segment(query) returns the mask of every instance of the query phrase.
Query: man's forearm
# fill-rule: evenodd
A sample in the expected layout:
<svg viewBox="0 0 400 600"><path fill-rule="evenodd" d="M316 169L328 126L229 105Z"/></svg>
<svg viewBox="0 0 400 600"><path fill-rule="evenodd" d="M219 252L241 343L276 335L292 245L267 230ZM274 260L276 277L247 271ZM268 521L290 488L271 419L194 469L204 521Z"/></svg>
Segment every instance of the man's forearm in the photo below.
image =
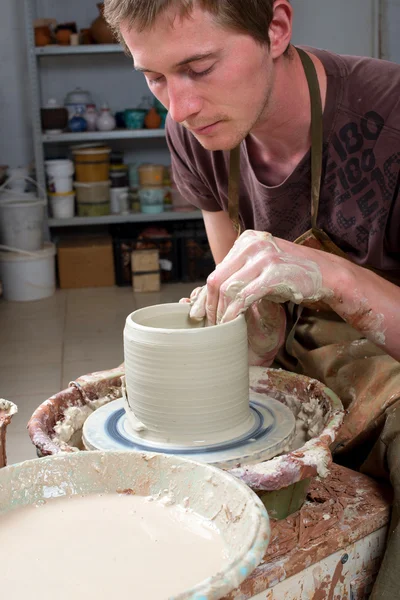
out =
<svg viewBox="0 0 400 600"><path fill-rule="evenodd" d="M353 327L359 331L372 342L379 346L395 359L400 361L400 288L380 277L367 269L358 266L343 259L343 265L333 287L333 296L326 301L335 312Z"/></svg>
<svg viewBox="0 0 400 600"><path fill-rule="evenodd" d="M314 262L318 265L322 275L323 301L353 327L395 359L400 361L400 288L380 277L370 270L356 265L349 260L321 251L294 244L283 240L278 240L279 247L284 251Z"/></svg>

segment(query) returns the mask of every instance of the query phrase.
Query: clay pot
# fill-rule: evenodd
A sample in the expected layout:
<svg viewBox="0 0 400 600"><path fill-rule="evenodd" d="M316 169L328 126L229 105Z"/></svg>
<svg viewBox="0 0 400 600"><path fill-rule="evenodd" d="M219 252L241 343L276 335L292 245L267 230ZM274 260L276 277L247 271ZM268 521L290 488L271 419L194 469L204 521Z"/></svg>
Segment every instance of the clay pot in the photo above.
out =
<svg viewBox="0 0 400 600"><path fill-rule="evenodd" d="M58 44L63 45L70 45L71 33L72 32L68 29L59 29L56 34L56 39Z"/></svg>
<svg viewBox="0 0 400 600"><path fill-rule="evenodd" d="M98 3L97 6L99 10L99 16L93 22L91 26L91 34L95 42L101 44L108 44L117 43L113 33L106 21L103 14L104 10L104 3Z"/></svg>
<svg viewBox="0 0 400 600"><path fill-rule="evenodd" d="M93 43L93 39L92 36L91 31L89 28L85 28L80 30L80 43L84 45L88 45Z"/></svg>
<svg viewBox="0 0 400 600"><path fill-rule="evenodd" d="M45 46L51 43L51 32L49 26L45 25L46 26L41 26L37 27L34 29L35 37L35 45L38 46Z"/></svg>
<svg viewBox="0 0 400 600"><path fill-rule="evenodd" d="M148 112L145 117L145 124L146 128L151 129L156 129L160 127L161 121L161 117L158 113L155 108L151 108Z"/></svg>
<svg viewBox="0 0 400 600"><path fill-rule="evenodd" d="M166 304L139 309L127 317L124 332L124 345L127 403L127 418L135 430L143 426L146 430L146 439L159 443L166 439L171 443L180 446L190 446L195 439L196 446L224 443L230 439L235 439L251 429L253 420L249 405L249 380L246 321L242 315L233 321L212 327L205 327L205 321L200 322L189 319L190 306L186 304Z"/></svg>
<svg viewBox="0 0 400 600"><path fill-rule="evenodd" d="M66 108L62 107L46 107L41 109L41 119L42 127L43 131L48 132L59 133L63 131L67 126L68 122L68 112Z"/></svg>

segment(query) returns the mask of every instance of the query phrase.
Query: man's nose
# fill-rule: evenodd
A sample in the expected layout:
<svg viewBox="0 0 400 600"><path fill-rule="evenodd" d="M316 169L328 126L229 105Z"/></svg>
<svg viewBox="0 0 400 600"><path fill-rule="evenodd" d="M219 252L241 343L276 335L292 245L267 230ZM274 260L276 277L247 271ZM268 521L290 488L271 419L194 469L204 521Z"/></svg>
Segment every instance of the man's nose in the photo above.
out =
<svg viewBox="0 0 400 600"><path fill-rule="evenodd" d="M193 88L192 82L188 81L183 81L181 82L173 82L168 84L168 95L169 113L172 119L180 124L191 119L190 118L199 113L202 107L202 100L198 95Z"/></svg>

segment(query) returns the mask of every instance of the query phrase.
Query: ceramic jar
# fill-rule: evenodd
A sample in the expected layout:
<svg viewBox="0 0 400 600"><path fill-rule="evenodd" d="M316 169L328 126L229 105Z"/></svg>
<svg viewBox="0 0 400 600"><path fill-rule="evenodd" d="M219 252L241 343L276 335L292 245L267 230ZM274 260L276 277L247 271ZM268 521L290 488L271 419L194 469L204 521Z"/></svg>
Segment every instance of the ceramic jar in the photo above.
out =
<svg viewBox="0 0 400 600"><path fill-rule="evenodd" d="M34 28L35 45L38 47L46 46L46 45L50 44L52 40L52 36L50 28L48 25L42 25L44 26L39 26Z"/></svg>
<svg viewBox="0 0 400 600"><path fill-rule="evenodd" d="M144 128L144 123L147 110L138 108L136 109L126 109L124 112L124 119L125 125L127 129L140 129Z"/></svg>
<svg viewBox="0 0 400 600"><path fill-rule="evenodd" d="M104 3L98 3L97 6L99 11L99 15L93 22L90 30L92 37L96 43L103 44L108 44L117 43L113 33L106 21L103 14L104 8Z"/></svg>
<svg viewBox="0 0 400 600"><path fill-rule="evenodd" d="M161 123L161 117L157 112L155 108L151 108L146 115L144 121L146 128L151 129L155 129L160 127Z"/></svg>
<svg viewBox="0 0 400 600"><path fill-rule="evenodd" d="M240 436L251 429L253 419L249 404L249 380L246 319L242 314L232 322L212 327L205 327L205 321L195 321L189 318L190 304L165 304L141 309L128 316L124 331L124 345L126 384L126 407L128 420L132 427L147 439L162 443L172 443L190 447L222 443Z"/></svg>
<svg viewBox="0 0 400 600"><path fill-rule="evenodd" d="M115 119L111 113L110 110L106 104L104 104L101 109L100 115L98 117L96 122L96 126L99 131L110 131L115 129L116 123Z"/></svg>
<svg viewBox="0 0 400 600"><path fill-rule="evenodd" d="M88 104L87 107L86 111L83 115L83 116L87 123L87 130L90 131L96 131L97 127L97 120L99 116L99 115L94 104Z"/></svg>
<svg viewBox="0 0 400 600"><path fill-rule="evenodd" d="M68 121L68 112L66 108L59 106L56 99L52 98L47 101L46 106L41 109L41 122L43 131L48 134L60 134L67 127Z"/></svg>
<svg viewBox="0 0 400 600"><path fill-rule="evenodd" d="M74 114L72 118L68 121L68 127L71 132L77 132L75 133L84 132L87 130L87 123L85 119L82 115L78 114Z"/></svg>
<svg viewBox="0 0 400 600"><path fill-rule="evenodd" d="M82 115L87 111L87 106L93 104L92 98L90 92L80 89L82 88L77 87L74 91L69 92L65 98L64 102L64 106L68 109L70 119L76 114Z"/></svg>

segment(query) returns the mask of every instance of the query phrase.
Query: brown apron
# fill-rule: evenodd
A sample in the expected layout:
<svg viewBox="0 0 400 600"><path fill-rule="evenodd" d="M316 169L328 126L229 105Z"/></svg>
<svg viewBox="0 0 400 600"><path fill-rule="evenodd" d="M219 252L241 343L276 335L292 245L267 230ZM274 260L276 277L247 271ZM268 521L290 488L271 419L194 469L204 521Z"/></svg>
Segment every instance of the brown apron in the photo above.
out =
<svg viewBox="0 0 400 600"><path fill-rule="evenodd" d="M395 574L400 566L400 364L362 336L330 309L316 311L289 303L286 307L288 318L286 345L277 355L274 366L306 374L323 382L337 393L346 408L345 421L333 448L335 461L377 477L390 478L395 492L394 506L387 551L371 599L381 600L397 597L398 588ZM317 224L322 172L323 140L323 112L318 77L313 63L307 53L297 47L307 79L311 102L311 228L294 242L350 259ZM240 235L239 206L240 159L240 146L231 151L230 162L228 211L236 231ZM400 280L385 272L371 269L382 277L400 286Z"/></svg>

